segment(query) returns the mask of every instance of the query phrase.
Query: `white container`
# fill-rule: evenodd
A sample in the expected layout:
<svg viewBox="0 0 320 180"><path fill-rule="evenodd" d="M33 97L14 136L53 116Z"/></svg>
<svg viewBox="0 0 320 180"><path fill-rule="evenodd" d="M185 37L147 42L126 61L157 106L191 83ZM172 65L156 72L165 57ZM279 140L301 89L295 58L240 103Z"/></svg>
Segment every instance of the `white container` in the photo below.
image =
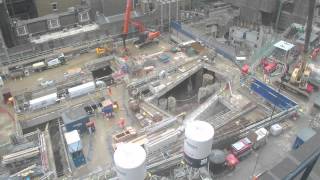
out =
<svg viewBox="0 0 320 180"><path fill-rule="evenodd" d="M57 93L52 93L54 94L51 94L44 96L34 99L30 100L29 103L29 108L32 110L34 110L46 107L50 105L52 105L56 103L58 99L57 97Z"/></svg>
<svg viewBox="0 0 320 180"><path fill-rule="evenodd" d="M39 63L35 63L32 65L33 69L38 69L46 67L46 64L43 62L37 62Z"/></svg>
<svg viewBox="0 0 320 180"><path fill-rule="evenodd" d="M264 128L261 128L255 131L256 135L257 133L257 137L256 141L259 141L265 139L268 135L269 134L268 130Z"/></svg>
<svg viewBox="0 0 320 180"><path fill-rule="evenodd" d="M117 174L120 180L144 180L146 175L146 167L145 163L146 159L146 153L144 149L140 146L136 144L130 143L122 143L118 145L116 150L114 154L114 160L117 171Z"/></svg>
<svg viewBox="0 0 320 180"><path fill-rule="evenodd" d="M185 159L188 164L193 167L200 167L204 165L207 161L206 161L211 151L213 142L214 130L214 129L211 124L208 123L203 121L192 121L194 122L187 123L186 126L185 132L184 149Z"/></svg>
<svg viewBox="0 0 320 180"><path fill-rule="evenodd" d="M257 149L262 146L266 144L268 135L269 134L268 130L264 128L261 128L257 130L256 129L255 133L257 136L255 140L254 139L253 149Z"/></svg>
<svg viewBox="0 0 320 180"><path fill-rule="evenodd" d="M69 95L70 98L74 98L80 96L93 92L95 90L95 86L94 82L89 82L87 83L73 87L68 89Z"/></svg>
<svg viewBox="0 0 320 180"><path fill-rule="evenodd" d="M277 136L281 134L283 130L282 126L279 125L279 124L275 124L270 127L270 132L273 136Z"/></svg>
<svg viewBox="0 0 320 180"><path fill-rule="evenodd" d="M72 153L82 150L82 145L79 134L77 130L72 130L74 131L68 132L64 134L66 142L68 147L68 151L71 153Z"/></svg>

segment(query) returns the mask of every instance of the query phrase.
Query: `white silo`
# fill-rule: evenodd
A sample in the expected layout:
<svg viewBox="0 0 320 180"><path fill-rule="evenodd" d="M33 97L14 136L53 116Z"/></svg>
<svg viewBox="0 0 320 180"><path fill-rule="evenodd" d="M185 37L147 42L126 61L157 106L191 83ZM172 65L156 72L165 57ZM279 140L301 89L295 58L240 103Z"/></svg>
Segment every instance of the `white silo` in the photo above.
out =
<svg viewBox="0 0 320 180"><path fill-rule="evenodd" d="M211 124L208 123L203 121L194 121L186 124L185 132L184 149L184 158L187 164L191 166L191 167L198 168L206 164L207 162L207 158L209 155L211 151L213 142L214 130L214 129Z"/></svg>
<svg viewBox="0 0 320 180"><path fill-rule="evenodd" d="M114 160L117 171L117 174L120 179L121 180L144 180L146 175L146 164L145 166L146 158L146 153L144 149L140 146L136 144L130 143L124 143L119 145L118 145L116 150L114 154Z"/></svg>

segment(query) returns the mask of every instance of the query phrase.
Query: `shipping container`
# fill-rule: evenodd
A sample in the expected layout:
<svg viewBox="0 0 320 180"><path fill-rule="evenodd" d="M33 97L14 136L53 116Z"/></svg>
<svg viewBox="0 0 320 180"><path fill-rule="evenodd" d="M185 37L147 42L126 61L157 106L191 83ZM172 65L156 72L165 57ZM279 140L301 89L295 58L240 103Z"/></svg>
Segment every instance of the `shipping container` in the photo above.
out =
<svg viewBox="0 0 320 180"><path fill-rule="evenodd" d="M81 141L80 136L77 130L73 130L73 131L65 133L64 135L68 149L68 153L69 152L74 163L75 167L78 167L86 163L86 161L82 151L83 147Z"/></svg>
<svg viewBox="0 0 320 180"><path fill-rule="evenodd" d="M68 148L69 153L73 153L79 151L83 150L82 149L82 145L81 141L80 136L77 130L75 130L68 132L64 133L64 135Z"/></svg>

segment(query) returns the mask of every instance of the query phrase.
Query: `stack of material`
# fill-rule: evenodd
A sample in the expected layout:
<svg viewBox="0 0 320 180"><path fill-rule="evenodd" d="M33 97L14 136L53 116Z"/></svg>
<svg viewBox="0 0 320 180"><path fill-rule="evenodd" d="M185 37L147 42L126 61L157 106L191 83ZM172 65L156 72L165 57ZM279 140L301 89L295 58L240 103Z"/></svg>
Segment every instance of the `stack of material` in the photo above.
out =
<svg viewBox="0 0 320 180"><path fill-rule="evenodd" d="M182 133L180 129L168 129L168 130L159 134L158 133L152 136L147 137L147 142L145 145L148 154L151 154L156 153L162 150L166 147L170 147L172 144L177 142L179 138Z"/></svg>
<svg viewBox="0 0 320 180"><path fill-rule="evenodd" d="M30 148L23 150L10 154L6 155L2 157L2 164L5 165L11 164L17 162L31 158L32 158L39 155L40 151L39 152L39 147L32 147L34 148Z"/></svg>

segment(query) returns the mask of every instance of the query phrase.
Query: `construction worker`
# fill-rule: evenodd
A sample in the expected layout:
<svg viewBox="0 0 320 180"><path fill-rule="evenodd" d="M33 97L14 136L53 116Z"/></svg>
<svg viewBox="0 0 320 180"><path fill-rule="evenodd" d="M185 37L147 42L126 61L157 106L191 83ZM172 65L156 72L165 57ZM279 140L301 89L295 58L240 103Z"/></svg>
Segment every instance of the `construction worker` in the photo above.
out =
<svg viewBox="0 0 320 180"><path fill-rule="evenodd" d="M107 95L112 96L112 91L110 86L107 87L108 93L109 94Z"/></svg>
<svg viewBox="0 0 320 180"><path fill-rule="evenodd" d="M123 129L125 128L125 119L124 118L120 118L119 121L119 127Z"/></svg>
<svg viewBox="0 0 320 180"><path fill-rule="evenodd" d="M90 121L86 123L86 127L88 128L89 134L90 134L94 133L96 129L95 128L95 121L94 120L90 120Z"/></svg>

